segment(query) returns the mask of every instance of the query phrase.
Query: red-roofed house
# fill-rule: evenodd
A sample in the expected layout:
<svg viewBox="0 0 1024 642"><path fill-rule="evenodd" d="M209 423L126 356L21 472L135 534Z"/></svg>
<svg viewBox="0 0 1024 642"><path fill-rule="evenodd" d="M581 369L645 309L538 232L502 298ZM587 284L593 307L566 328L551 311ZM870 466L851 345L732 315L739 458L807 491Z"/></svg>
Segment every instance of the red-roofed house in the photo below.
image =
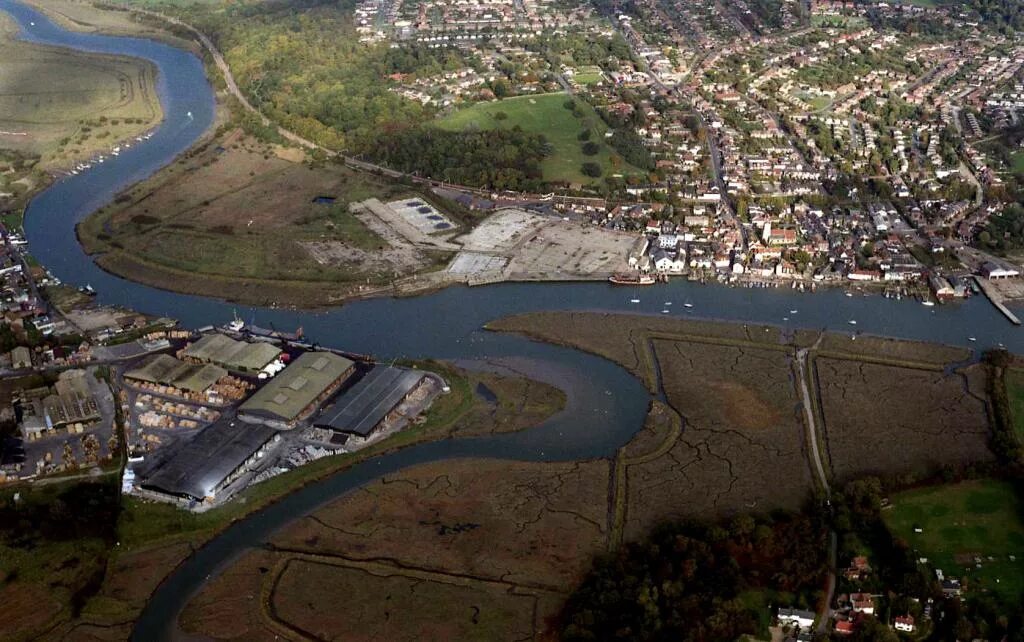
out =
<svg viewBox="0 0 1024 642"><path fill-rule="evenodd" d="M913 632L915 629L915 621L913 617L909 615L899 616L895 618L895 630L903 632Z"/></svg>

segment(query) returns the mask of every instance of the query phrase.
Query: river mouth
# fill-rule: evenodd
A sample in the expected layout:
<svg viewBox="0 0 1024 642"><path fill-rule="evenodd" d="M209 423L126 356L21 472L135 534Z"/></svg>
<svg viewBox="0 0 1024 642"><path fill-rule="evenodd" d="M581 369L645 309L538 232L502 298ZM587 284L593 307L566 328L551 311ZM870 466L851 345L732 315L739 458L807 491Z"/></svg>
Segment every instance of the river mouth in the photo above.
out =
<svg viewBox="0 0 1024 642"><path fill-rule="evenodd" d="M1024 335L1007 323L986 301L976 298L961 304L928 308L913 302L895 302L879 297L846 297L838 290L808 294L785 290L746 290L678 281L649 288L617 288L604 283L504 284L474 288L454 287L422 297L357 301L340 308L314 312L247 308L215 300L171 293L123 280L99 269L78 244L74 225L130 185L156 172L192 146L213 122L214 96L200 61L190 53L144 39L73 33L63 30L39 12L11 0L0 0L0 9L15 17L26 40L86 51L141 57L154 63L159 71L157 89L166 117L151 139L87 172L57 181L33 200L26 211L26 234L34 255L58 277L72 285L93 285L101 303L121 305L151 314L178 318L189 328L222 323L236 313L245 320L286 329L302 326L308 336L323 344L387 358L434 358L526 363L570 385L571 409L523 433L428 443L370 460L294 493L228 528L191 557L161 585L140 617L133 637L151 640L170 638L178 613L207 580L249 548L261 545L271 533L297 518L379 476L421 463L464 457L558 461L610 456L640 428L651 396L634 377L608 361L572 350L482 330L489 320L521 312L570 309L655 314L670 308L670 316L834 330L850 334L849 320L858 320L857 329L875 334L977 347L1001 345L1024 352Z"/></svg>

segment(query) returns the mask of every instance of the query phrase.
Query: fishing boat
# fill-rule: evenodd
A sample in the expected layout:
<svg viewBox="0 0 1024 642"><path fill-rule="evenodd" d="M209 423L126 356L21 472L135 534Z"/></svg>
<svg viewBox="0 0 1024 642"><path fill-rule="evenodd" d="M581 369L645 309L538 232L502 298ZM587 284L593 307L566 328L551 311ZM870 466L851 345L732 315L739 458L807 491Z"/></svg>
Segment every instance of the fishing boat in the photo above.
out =
<svg viewBox="0 0 1024 642"><path fill-rule="evenodd" d="M620 274L613 274L609 279L609 282L616 285L651 285L655 283L655 279L652 275L636 274Z"/></svg>
<svg viewBox="0 0 1024 642"><path fill-rule="evenodd" d="M929 300L924 300L926 301L922 301L922 305L929 307L933 307L935 304L934 302Z"/></svg>
<svg viewBox="0 0 1024 642"><path fill-rule="evenodd" d="M849 323L851 325L856 325L857 323L857 321L855 320L850 320Z"/></svg>
<svg viewBox="0 0 1024 642"><path fill-rule="evenodd" d="M635 298L630 300L630 303L634 304L638 304L640 303L640 299Z"/></svg>

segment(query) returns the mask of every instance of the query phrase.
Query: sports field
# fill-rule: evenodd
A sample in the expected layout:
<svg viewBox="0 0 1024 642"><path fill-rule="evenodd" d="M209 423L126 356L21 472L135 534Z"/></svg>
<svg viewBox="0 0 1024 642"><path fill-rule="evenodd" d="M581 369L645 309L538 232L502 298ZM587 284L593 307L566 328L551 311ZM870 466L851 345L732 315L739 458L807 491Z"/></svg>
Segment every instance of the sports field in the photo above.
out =
<svg viewBox="0 0 1024 642"><path fill-rule="evenodd" d="M64 165L104 152L156 125L163 116L154 87L154 69L147 63L135 59L85 54L15 41L13 22L0 16L0 120L0 147L41 156L43 165L49 167Z"/></svg>
<svg viewBox="0 0 1024 642"><path fill-rule="evenodd" d="M1012 163L1011 168L1014 173L1024 174L1024 151L1020 151L1013 154L1012 159Z"/></svg>
<svg viewBox="0 0 1024 642"><path fill-rule="evenodd" d="M906 541L922 557L926 557L934 567L942 569L946 576L962 578L967 594L989 591L1012 603L1024 600L1024 504L1019 490L1009 483L990 480L979 480L907 491L892 497L892 508L883 512L886 523L895 536Z"/></svg>
<svg viewBox="0 0 1024 642"><path fill-rule="evenodd" d="M526 132L543 134L552 146L553 153L541 163L545 180L586 183L602 179L593 179L582 175L581 167L584 162L596 162L603 167L602 177L618 173L638 173L638 170L618 159L618 168L612 161L613 151L603 143L606 127L601 119L588 104L581 100L576 100L580 116L576 116L564 106L570 96L561 92L532 96L521 96L497 101L480 103L454 112L442 118L437 124L442 128L456 131L472 127L487 129L520 127ZM591 156L584 155L579 135L588 128L591 132L590 140L599 143L601 148L598 154Z"/></svg>
<svg viewBox="0 0 1024 642"><path fill-rule="evenodd" d="M583 85L590 85L598 83L604 78L601 69L596 66L585 66L578 69L574 75L573 80L576 84Z"/></svg>

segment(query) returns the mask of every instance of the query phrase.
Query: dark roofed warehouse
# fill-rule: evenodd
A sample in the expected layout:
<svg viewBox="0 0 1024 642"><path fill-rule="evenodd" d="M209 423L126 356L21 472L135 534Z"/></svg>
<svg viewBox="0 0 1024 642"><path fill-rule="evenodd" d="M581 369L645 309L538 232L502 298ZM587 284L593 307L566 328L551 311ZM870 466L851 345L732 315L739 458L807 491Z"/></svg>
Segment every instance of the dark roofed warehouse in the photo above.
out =
<svg viewBox="0 0 1024 642"><path fill-rule="evenodd" d="M314 423L318 426L366 438L379 425L382 420L418 386L425 376L422 372L389 366L376 366L352 387L340 395L332 406L324 410Z"/></svg>
<svg viewBox="0 0 1024 642"><path fill-rule="evenodd" d="M222 419L199 432L194 438L178 446L171 455L146 473L141 487L173 495L201 500L213 495L234 478L239 469L256 458L263 447L275 438L277 431L265 425L245 423L234 419Z"/></svg>

